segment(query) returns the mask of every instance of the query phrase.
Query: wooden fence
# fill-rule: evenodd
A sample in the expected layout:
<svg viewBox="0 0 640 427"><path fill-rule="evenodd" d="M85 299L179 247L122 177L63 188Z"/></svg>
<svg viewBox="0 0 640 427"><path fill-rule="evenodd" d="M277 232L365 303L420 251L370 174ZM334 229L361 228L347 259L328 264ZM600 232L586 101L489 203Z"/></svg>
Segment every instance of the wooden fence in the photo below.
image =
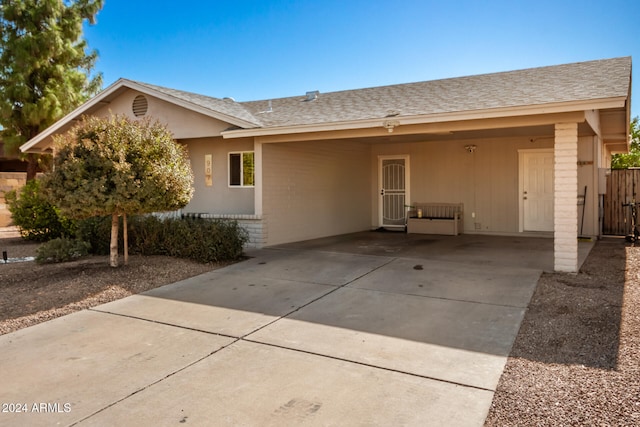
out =
<svg viewBox="0 0 640 427"><path fill-rule="evenodd" d="M630 212L628 207L624 207L623 204L633 201L640 202L640 169L626 169L624 170L612 170L606 181L606 193L604 196L604 203L603 234L614 235L626 235L630 230Z"/></svg>

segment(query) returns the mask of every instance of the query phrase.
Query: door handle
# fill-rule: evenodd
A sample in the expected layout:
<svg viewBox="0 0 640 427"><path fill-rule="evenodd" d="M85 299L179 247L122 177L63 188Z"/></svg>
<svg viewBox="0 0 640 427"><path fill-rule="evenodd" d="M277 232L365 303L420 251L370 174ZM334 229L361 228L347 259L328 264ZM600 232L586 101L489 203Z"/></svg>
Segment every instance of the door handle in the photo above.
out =
<svg viewBox="0 0 640 427"><path fill-rule="evenodd" d="M382 189L381 190L380 195L384 196L384 191L386 190Z"/></svg>

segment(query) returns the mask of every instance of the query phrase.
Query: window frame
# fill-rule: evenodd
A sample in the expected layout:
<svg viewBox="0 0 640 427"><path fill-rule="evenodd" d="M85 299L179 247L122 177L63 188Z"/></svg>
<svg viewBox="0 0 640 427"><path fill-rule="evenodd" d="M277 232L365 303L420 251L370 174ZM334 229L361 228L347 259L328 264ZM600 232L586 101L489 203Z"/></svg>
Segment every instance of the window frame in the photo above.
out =
<svg viewBox="0 0 640 427"><path fill-rule="evenodd" d="M227 160L228 174L228 188L255 188L255 152L252 150L246 150L244 151L232 151L228 152ZM252 154L253 158L253 170L252 174L253 180L253 184L249 185L244 184L244 154ZM231 161L232 155L240 155L240 165L239 172L240 184L232 184L232 170Z"/></svg>

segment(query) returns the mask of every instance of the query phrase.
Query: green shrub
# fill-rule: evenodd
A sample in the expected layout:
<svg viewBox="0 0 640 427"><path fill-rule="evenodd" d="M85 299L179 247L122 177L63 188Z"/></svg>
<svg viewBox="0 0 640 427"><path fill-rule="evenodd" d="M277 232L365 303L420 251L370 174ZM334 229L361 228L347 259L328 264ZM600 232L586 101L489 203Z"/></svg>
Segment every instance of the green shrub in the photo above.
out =
<svg viewBox="0 0 640 427"><path fill-rule="evenodd" d="M235 221L187 218L177 219L161 219L152 215L128 216L129 254L154 255L163 255L190 259L200 262L218 262L238 259L242 256L244 244L249 240L246 231ZM90 244L91 253L99 255L109 254L111 223L111 217L97 217L84 220L77 221L77 238ZM123 252L122 226L120 227L119 246L119 253Z"/></svg>
<svg viewBox="0 0 640 427"><path fill-rule="evenodd" d="M75 231L75 222L60 215L59 210L52 205L44 196L40 184L38 180L30 180L18 192L14 190L6 193L5 198L14 223L18 227L23 238L34 241L43 242L56 238L73 236Z"/></svg>
<svg viewBox="0 0 640 427"><path fill-rule="evenodd" d="M136 216L131 218L128 222L129 239L130 251L144 255L169 255L169 253L165 248L165 242L167 239L168 227L164 221L154 216Z"/></svg>
<svg viewBox="0 0 640 427"><path fill-rule="evenodd" d="M51 240L43 244L37 249L36 256L36 262L41 263L57 263L71 261L82 257L88 255L90 246L87 242L62 237Z"/></svg>
<svg viewBox="0 0 640 427"><path fill-rule="evenodd" d="M81 240L90 244L90 253L98 255L108 255L110 251L111 216L96 217L76 221L76 237Z"/></svg>
<svg viewBox="0 0 640 427"><path fill-rule="evenodd" d="M146 255L166 255L190 259L201 262L218 262L238 259L242 256L244 244L249 240L246 231L238 225L237 221L229 221L191 218L162 220L152 216L133 217L129 222L129 238L130 252Z"/></svg>

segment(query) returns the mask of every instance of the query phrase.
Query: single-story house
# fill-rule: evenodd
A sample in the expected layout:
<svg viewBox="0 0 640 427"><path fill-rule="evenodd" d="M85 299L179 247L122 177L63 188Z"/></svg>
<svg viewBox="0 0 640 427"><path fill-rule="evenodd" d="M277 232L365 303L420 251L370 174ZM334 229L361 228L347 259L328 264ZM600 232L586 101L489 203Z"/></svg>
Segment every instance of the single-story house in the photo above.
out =
<svg viewBox="0 0 640 427"><path fill-rule="evenodd" d="M23 146L22 152L50 152L53 135L67 131L81 115L125 114L133 118L149 116L169 126L178 141L187 145L195 177L195 196L182 212L237 220L249 230L252 244L258 247L384 227L404 227L406 206L416 203L463 204L463 233L554 237L555 270L575 273L578 267L578 236L598 237L601 233L599 210L604 177L612 153L628 151L630 114L631 57L623 57L498 73L326 93L312 91L292 97L246 102L216 98L124 79L119 80Z"/></svg>

